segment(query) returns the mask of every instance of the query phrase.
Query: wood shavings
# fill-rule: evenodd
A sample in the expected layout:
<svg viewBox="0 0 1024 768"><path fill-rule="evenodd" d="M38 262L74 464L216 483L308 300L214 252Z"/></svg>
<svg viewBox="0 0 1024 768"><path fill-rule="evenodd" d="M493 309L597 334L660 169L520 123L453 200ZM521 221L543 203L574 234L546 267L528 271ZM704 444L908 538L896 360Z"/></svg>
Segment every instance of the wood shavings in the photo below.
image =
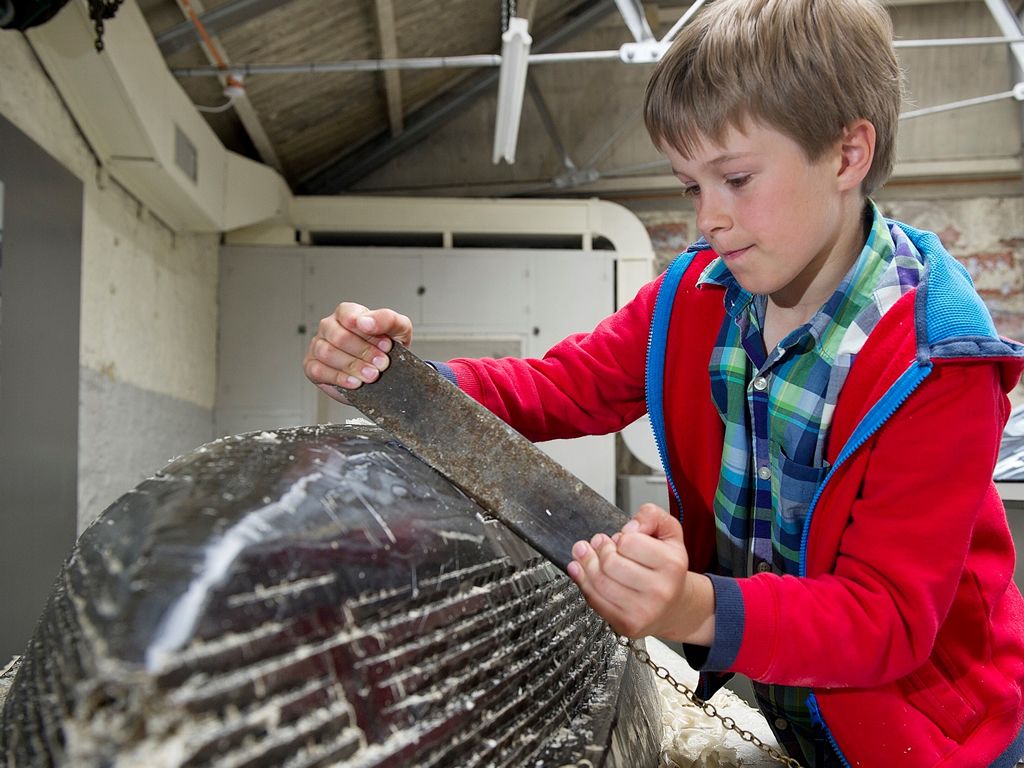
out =
<svg viewBox="0 0 1024 768"><path fill-rule="evenodd" d="M663 735L660 768L738 768L742 764L736 750L724 745L728 733L720 721L710 718L667 684L662 683L658 687L662 702L662 713ZM727 709L746 705L730 692L723 692L715 697L715 705L724 713ZM736 701L726 703L727 697Z"/></svg>
<svg viewBox="0 0 1024 768"><path fill-rule="evenodd" d="M661 700L663 732L659 768L767 768L777 765L769 757L722 725L721 721L709 717L688 701L665 681L657 678L657 689ZM739 727L753 732L765 743L778 748L778 744L767 723L759 712L730 690L722 689L710 699L719 713L734 719ZM697 674L680 655L664 644L652 638L646 638L647 649L655 663L668 669L674 678L691 688L696 686Z"/></svg>

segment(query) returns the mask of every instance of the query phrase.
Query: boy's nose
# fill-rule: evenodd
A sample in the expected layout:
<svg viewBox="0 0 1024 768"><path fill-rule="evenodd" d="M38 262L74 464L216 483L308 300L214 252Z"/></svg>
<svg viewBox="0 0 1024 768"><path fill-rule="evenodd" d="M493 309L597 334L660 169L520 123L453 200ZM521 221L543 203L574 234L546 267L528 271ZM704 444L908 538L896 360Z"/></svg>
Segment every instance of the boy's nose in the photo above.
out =
<svg viewBox="0 0 1024 768"><path fill-rule="evenodd" d="M697 224L699 231L708 236L726 230L730 226L731 220L727 207L722 202L711 195L702 195L697 204Z"/></svg>

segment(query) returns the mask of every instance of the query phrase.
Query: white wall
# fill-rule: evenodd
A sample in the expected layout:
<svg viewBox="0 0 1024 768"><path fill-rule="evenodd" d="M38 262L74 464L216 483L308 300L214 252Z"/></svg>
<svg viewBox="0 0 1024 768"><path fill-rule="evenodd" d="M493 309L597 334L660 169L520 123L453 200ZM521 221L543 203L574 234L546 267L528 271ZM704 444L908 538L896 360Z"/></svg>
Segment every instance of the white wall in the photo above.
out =
<svg viewBox="0 0 1024 768"><path fill-rule="evenodd" d="M175 456L211 438L216 366L218 236L174 233L144 209L118 185L102 176L90 151L23 35L5 30L0 35L0 113L84 182L84 201L80 362L81 366L78 517L80 530L118 496Z"/></svg>

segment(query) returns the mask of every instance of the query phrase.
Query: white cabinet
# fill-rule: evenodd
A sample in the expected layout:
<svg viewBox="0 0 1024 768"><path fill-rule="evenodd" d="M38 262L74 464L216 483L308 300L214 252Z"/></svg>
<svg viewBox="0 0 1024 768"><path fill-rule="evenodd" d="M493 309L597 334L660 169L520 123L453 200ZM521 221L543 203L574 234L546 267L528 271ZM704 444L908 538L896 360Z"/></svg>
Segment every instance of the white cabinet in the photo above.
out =
<svg viewBox="0 0 1024 768"><path fill-rule="evenodd" d="M304 380L300 361L320 319L331 312L340 300L351 300L371 307L388 306L410 316L415 328L413 350L427 359L447 359L457 356L538 356L569 333L589 330L615 309L614 252L528 249L293 247L230 246L222 249L220 338L216 424L219 434L313 423L338 422L360 415L353 409L341 406ZM545 443L541 447L611 501L615 498L614 437L601 436Z"/></svg>
<svg viewBox="0 0 1024 768"><path fill-rule="evenodd" d="M303 287L303 258L298 249L224 248L221 255L219 298L217 388L214 416L216 436L305 423L308 406L305 391L307 383L300 367L308 338L303 331L304 316L301 299Z"/></svg>

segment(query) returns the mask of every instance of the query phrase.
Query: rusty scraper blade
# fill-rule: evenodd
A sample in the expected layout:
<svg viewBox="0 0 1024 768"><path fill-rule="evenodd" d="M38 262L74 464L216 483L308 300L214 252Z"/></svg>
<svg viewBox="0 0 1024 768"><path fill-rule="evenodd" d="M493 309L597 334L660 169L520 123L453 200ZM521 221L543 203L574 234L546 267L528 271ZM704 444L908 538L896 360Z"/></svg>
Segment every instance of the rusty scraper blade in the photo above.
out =
<svg viewBox="0 0 1024 768"><path fill-rule="evenodd" d="M556 565L564 569L571 560L571 546L580 539L589 540L596 532L615 533L629 520L624 513L532 444L529 440L461 391L397 341L390 354L390 364L377 381L352 390L342 390L349 402L410 449Z"/></svg>

